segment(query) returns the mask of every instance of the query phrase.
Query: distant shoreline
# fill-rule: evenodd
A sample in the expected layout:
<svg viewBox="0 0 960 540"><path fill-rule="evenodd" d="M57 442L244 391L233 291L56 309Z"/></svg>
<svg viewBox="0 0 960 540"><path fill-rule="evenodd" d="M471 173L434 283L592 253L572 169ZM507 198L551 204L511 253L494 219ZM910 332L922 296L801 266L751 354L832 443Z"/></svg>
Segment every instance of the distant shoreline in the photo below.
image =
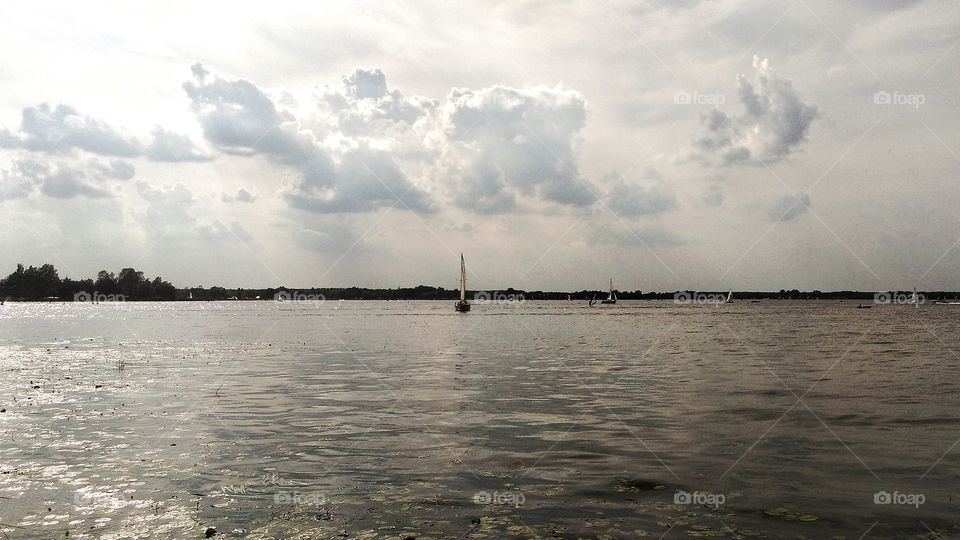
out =
<svg viewBox="0 0 960 540"><path fill-rule="evenodd" d="M344 300L441 300L454 301L460 298L460 290L422 285L391 289L355 287L320 287L296 288L284 286L250 289L215 286L179 288L158 276L152 280L133 268L124 268L117 275L102 269L95 278L80 279L60 278L55 267L50 264L26 267L19 263L15 271L0 281L0 300L22 302L75 302L146 301L245 301L268 300L309 301ZM782 289L778 291L732 291L734 301L771 300L858 300L879 303L912 303L913 291L806 291ZM578 301L601 300L607 297L609 290L549 291L525 290L509 287L504 289L466 290L466 298L472 302L497 304L529 300L569 300ZM674 300L678 303L713 304L726 302L729 290L701 291L687 289L667 292L616 291L616 298L623 300ZM921 303L937 301L954 301L960 297L960 291L917 291Z"/></svg>
<svg viewBox="0 0 960 540"><path fill-rule="evenodd" d="M72 297L18 298L7 297L4 301L12 303L67 303L146 302L277 301L300 302L349 301L452 301L459 299L459 290L421 286L414 288L387 289L339 288L301 288L238 289L206 288L177 289L174 298L127 298L120 294L106 294L95 291L81 293ZM780 292L732 291L734 303L756 301L828 301L832 300L867 301L880 304L906 304L913 291L885 291L880 293L872 291L786 291ZM503 304L535 300L540 301L586 302L592 298L601 299L606 297L608 291L578 291L574 292L528 291L513 289L484 291L467 291L467 299L475 303ZM729 291L698 291L688 290L664 292L617 291L618 300L673 301L679 304L708 304L723 303ZM960 296L960 291L918 291L922 304L940 301L956 301Z"/></svg>

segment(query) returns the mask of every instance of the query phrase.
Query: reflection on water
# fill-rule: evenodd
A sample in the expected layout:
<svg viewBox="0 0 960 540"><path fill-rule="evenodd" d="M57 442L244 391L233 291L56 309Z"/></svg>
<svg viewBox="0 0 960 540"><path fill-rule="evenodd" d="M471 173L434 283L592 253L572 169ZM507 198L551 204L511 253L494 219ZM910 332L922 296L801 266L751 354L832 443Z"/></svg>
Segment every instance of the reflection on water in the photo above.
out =
<svg viewBox="0 0 960 540"><path fill-rule="evenodd" d="M10 538L203 537L207 534L257 538L495 538L508 536L549 538L686 537L948 537L956 534L959 418L957 306L881 307L867 311L839 302L775 302L702 306L647 301L589 308L578 302L531 302L480 306L469 314L455 314L448 302L288 302L124 304L6 304L0 312L0 528Z"/></svg>

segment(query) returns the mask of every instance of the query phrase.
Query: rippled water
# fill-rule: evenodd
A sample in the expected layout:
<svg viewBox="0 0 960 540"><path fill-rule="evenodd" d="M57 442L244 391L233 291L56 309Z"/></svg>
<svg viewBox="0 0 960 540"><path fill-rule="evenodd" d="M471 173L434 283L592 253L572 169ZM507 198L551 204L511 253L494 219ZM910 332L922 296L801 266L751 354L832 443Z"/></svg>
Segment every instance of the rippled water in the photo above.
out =
<svg viewBox="0 0 960 540"><path fill-rule="evenodd" d="M590 309L580 302L527 302L521 305L476 306L470 314L456 314L450 302L269 302L81 304L5 304L0 311L0 529L11 538L202 538L209 527L230 538L523 538L713 537L947 537L957 534L960 457L958 306L882 306L858 311L851 302L772 302L680 307L668 302L628 302ZM874 504L876 492L890 492L895 504Z"/></svg>

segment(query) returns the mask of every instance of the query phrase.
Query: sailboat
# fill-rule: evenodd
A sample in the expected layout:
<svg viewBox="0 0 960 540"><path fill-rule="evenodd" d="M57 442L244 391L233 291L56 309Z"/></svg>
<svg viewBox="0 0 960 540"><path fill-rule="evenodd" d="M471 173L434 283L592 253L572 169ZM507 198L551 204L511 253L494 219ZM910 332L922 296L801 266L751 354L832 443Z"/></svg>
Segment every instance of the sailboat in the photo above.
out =
<svg viewBox="0 0 960 540"><path fill-rule="evenodd" d="M470 303L466 299L466 280L465 265L463 256L461 252L461 265L460 288L460 300L454 305L457 312L469 312L471 307Z"/></svg>
<svg viewBox="0 0 960 540"><path fill-rule="evenodd" d="M725 303L733 303L732 292L732 290L731 289L728 293L728 295L725 301Z"/></svg>
<svg viewBox="0 0 960 540"><path fill-rule="evenodd" d="M594 294L592 298L588 300L588 307L592 307L596 302L596 294Z"/></svg>
<svg viewBox="0 0 960 540"><path fill-rule="evenodd" d="M610 290L608 296L608 298L600 301L601 304L616 304L617 300L615 292L613 288L612 281L612 277L610 280Z"/></svg>
<svg viewBox="0 0 960 540"><path fill-rule="evenodd" d="M913 305L917 305L919 307L918 295L917 294L916 288L913 288L913 293L909 301L909 304Z"/></svg>

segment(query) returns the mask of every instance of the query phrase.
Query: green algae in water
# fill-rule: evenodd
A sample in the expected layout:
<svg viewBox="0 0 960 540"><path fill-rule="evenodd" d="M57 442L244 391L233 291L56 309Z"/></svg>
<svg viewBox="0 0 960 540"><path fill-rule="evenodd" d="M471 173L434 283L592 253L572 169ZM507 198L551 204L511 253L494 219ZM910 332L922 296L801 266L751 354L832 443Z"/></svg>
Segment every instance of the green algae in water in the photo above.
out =
<svg viewBox="0 0 960 540"><path fill-rule="evenodd" d="M666 490L667 486L658 482L651 481L640 479L623 479L618 481L615 487L616 491L623 493L637 493L653 491L659 491Z"/></svg>
<svg viewBox="0 0 960 540"><path fill-rule="evenodd" d="M786 521L813 522L818 520L820 518L812 514L799 512L794 511L792 507L787 505L783 505L775 508L764 511L764 515L771 517L782 519Z"/></svg>
<svg viewBox="0 0 960 540"><path fill-rule="evenodd" d="M713 538L724 537L729 534L725 531L711 528L711 527L703 525L692 525L686 530L688 537L701 538Z"/></svg>

